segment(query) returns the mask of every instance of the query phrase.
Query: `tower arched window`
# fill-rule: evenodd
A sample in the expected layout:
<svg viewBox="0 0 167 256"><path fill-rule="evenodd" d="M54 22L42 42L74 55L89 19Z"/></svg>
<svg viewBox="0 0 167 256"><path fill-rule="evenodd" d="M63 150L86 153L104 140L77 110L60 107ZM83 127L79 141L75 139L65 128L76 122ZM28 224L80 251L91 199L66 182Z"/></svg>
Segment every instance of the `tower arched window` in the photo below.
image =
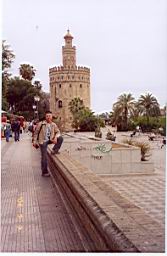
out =
<svg viewBox="0 0 167 256"><path fill-rule="evenodd" d="M59 88L61 88L61 84L59 84Z"/></svg>
<svg viewBox="0 0 167 256"><path fill-rule="evenodd" d="M80 84L80 88L82 88L82 84Z"/></svg>
<svg viewBox="0 0 167 256"><path fill-rule="evenodd" d="M72 85L70 83L69 87L72 88Z"/></svg>
<svg viewBox="0 0 167 256"><path fill-rule="evenodd" d="M61 108L62 108L62 101L60 99L58 102L58 107Z"/></svg>

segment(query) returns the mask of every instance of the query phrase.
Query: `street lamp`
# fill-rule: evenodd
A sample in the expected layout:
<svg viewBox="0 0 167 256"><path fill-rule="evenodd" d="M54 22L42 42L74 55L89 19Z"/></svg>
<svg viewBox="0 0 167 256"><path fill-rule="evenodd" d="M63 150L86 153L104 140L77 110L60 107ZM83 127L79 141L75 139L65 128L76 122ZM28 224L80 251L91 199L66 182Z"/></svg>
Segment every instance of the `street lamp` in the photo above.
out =
<svg viewBox="0 0 167 256"><path fill-rule="evenodd" d="M34 111L34 120L35 118L35 113L36 105L33 105L32 107Z"/></svg>
<svg viewBox="0 0 167 256"><path fill-rule="evenodd" d="M35 96L34 97L34 101L36 102L37 112L36 110L37 116L38 120L39 118L38 113L39 115L38 110L38 102L40 101L40 97L37 95Z"/></svg>

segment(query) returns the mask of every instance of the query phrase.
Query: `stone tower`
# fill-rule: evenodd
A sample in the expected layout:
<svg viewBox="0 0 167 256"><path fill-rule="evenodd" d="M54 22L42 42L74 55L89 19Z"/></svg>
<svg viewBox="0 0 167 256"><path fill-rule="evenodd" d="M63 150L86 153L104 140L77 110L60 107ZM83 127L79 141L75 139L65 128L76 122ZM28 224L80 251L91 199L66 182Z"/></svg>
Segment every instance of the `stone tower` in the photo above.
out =
<svg viewBox="0 0 167 256"><path fill-rule="evenodd" d="M72 45L73 38L68 29L66 36L64 36L65 42L65 46L62 47L62 58L63 66L54 67L49 69L50 87L50 108L53 114L53 115L57 116L62 126L63 130L68 131L72 130L71 124L72 122L72 115L69 109L69 103L73 98L78 97L83 100L84 105L90 108L90 69L85 67L81 67L76 65L76 47Z"/></svg>

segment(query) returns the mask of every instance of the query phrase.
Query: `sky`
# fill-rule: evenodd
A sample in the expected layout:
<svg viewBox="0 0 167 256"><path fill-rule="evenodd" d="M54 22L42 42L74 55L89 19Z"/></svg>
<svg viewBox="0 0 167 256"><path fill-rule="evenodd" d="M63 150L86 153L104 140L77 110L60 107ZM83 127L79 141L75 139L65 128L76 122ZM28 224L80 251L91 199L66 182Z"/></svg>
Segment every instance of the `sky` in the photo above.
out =
<svg viewBox="0 0 167 256"><path fill-rule="evenodd" d="M113 104L122 93L131 93L137 101L141 94L151 93L155 96L162 107L167 103L167 0L56 0L2 0L2 39L5 39L15 53L16 57L12 66L11 71L13 75L19 75L19 64L30 63L37 70L35 80L41 80L43 90L49 92L49 67L62 65L62 45L64 45L64 36L69 28L74 38L72 44L76 46L77 52L77 65L91 68L91 109L96 112L100 112L111 111Z"/></svg>

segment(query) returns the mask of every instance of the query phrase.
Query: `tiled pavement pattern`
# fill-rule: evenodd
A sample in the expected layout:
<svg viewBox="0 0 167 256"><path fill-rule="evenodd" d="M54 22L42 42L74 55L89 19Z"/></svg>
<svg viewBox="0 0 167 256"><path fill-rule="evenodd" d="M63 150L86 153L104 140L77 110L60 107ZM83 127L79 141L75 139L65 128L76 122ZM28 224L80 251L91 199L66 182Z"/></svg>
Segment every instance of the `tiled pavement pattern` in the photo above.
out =
<svg viewBox="0 0 167 256"><path fill-rule="evenodd" d="M53 186L50 178L41 177L40 168L40 158L39 151L32 148L29 137L25 134L20 142L12 142L6 143L3 139L1 147L2 156L1 193L1 251L4 252L71 252L93 251L93 246L89 239L79 226L69 216L73 214L65 207L64 201L60 195L58 188Z"/></svg>
<svg viewBox="0 0 167 256"><path fill-rule="evenodd" d="M109 184L122 195L128 199L136 205L140 207L154 219L158 222L164 226L165 222L165 165L166 151L165 147L161 149L154 146L154 149L152 151L152 159L154 163L155 171L153 174L145 175L132 175L108 176L101 176L105 182Z"/></svg>

